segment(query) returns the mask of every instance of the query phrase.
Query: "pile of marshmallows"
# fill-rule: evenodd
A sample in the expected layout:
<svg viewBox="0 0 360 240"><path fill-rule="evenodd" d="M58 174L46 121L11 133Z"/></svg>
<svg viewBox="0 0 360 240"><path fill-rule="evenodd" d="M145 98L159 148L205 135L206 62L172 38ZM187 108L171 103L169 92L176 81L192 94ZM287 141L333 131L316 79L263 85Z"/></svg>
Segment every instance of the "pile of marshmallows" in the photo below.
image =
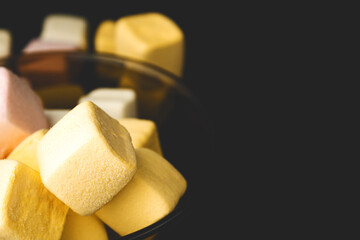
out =
<svg viewBox="0 0 360 240"><path fill-rule="evenodd" d="M41 100L31 87L27 80L16 75L4 67L0 67L0 230L0 239L65 239L108 239L104 223L122 236L141 229L161 219L173 210L186 189L187 183L183 176L163 157L155 123L149 120L134 118L126 118L116 119L108 115L101 107L86 99L70 110L50 126Z"/></svg>
<svg viewBox="0 0 360 240"><path fill-rule="evenodd" d="M132 89L99 89L80 98L79 103L75 108L66 110L44 109L42 101L25 78L19 77L4 67L0 68L0 239L23 239L104 240L108 239L104 223L122 236L139 230L161 219L174 209L186 189L187 184L185 179L167 160L163 158L156 126L153 121L136 118L136 97ZM184 37L180 28L169 18L159 13L146 13L122 17L116 21L106 20L99 25L94 40L95 52L121 56L153 64L178 76L182 75L184 47ZM84 17L62 14L51 14L45 18L40 36L31 40L22 51L23 55L49 51L86 51L88 47L88 23ZM0 60L6 60L11 54L11 32L0 28ZM100 96L118 95L118 91L122 91L121 96L126 100L115 99L111 105ZM113 105L122 102L122 106Z"/></svg>

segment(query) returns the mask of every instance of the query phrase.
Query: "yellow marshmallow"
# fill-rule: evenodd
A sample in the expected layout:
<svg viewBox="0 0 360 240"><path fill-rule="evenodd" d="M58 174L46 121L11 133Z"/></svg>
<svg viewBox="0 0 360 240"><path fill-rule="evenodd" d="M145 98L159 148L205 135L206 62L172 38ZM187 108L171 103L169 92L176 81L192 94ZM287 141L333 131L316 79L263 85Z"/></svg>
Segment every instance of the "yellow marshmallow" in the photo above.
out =
<svg viewBox="0 0 360 240"><path fill-rule="evenodd" d="M38 172L34 171L29 167L15 160L0 160L0 239L7 239L26 240L30 239L43 240L56 240L60 239L68 209L68 207L60 201L43 186Z"/></svg>
<svg viewBox="0 0 360 240"><path fill-rule="evenodd" d="M5 29L0 29L0 59L5 58L11 55L11 54L12 36L10 31L9 31Z"/></svg>
<svg viewBox="0 0 360 240"><path fill-rule="evenodd" d="M10 159L19 161L30 167L38 172L39 172L39 168L37 158L37 147L39 143L40 139L41 140L48 130L46 129L40 129L29 136L22 141L10 154L7 158Z"/></svg>
<svg viewBox="0 0 360 240"><path fill-rule="evenodd" d="M115 24L115 54L133 59L147 62L158 66L178 76L182 75L184 52L184 37L182 32L175 22L163 14L157 13L146 13L144 14L139 14L123 17L117 20Z"/></svg>
<svg viewBox="0 0 360 240"><path fill-rule="evenodd" d="M134 118L123 118L119 120L120 124L124 126L129 132L131 137L134 148L148 148L156 152L162 156L162 152L160 143L156 124L150 120Z"/></svg>
<svg viewBox="0 0 360 240"><path fill-rule="evenodd" d="M77 214L70 210L67 215L62 235L62 240L83 240L81 239L107 240L107 234L105 228L103 224L95 215L85 216L81 216ZM41 140L48 130L46 129L42 129L37 131L28 137L16 147L8 157L8 159L16 160L25 164L30 167L39 172L36 150L39 142Z"/></svg>
<svg viewBox="0 0 360 240"><path fill-rule="evenodd" d="M165 216L173 210L181 197L185 192L187 183L183 176L165 159L153 151L145 148L140 148L135 150L138 164L138 169L132 181L110 202L98 211L96 214L102 221L108 225L115 231L121 235L125 235L143 228L157 221Z"/></svg>
<svg viewBox="0 0 360 240"><path fill-rule="evenodd" d="M111 200L131 179L135 173L136 169L136 159L134 150L129 133L118 121L110 117L102 110L93 103L88 101L78 105L67 114L49 130L40 142L38 146L38 159L40 170L40 174L45 186L56 196L67 205L75 212L83 216L92 214Z"/></svg>
<svg viewBox="0 0 360 240"><path fill-rule="evenodd" d="M111 20L104 20L98 27L96 31L94 44L95 46L95 51L101 53L107 53L114 54L115 50L114 34L115 26L115 22Z"/></svg>
<svg viewBox="0 0 360 240"><path fill-rule="evenodd" d="M85 216L81 216L70 210L69 210L64 227L61 239L62 240L108 240L107 233L104 225L95 215Z"/></svg>

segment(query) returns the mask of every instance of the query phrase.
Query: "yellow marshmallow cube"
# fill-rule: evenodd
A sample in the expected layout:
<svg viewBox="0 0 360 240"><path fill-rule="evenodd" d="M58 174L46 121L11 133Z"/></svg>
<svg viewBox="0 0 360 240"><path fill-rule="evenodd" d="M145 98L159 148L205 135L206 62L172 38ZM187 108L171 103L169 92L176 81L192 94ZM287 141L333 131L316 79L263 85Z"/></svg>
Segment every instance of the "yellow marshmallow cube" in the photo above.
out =
<svg viewBox="0 0 360 240"><path fill-rule="evenodd" d="M83 240L81 239L107 240L107 234L105 228L103 224L95 215L85 216L81 216L70 210L69 211L66 218L61 240ZM29 136L18 145L12 152L8 157L8 159L16 160L25 164L38 172L39 172L37 157L37 147L40 140L41 140L48 130L46 129L41 129Z"/></svg>
<svg viewBox="0 0 360 240"><path fill-rule="evenodd" d="M10 154L7 158L10 159L19 161L30 167L38 172L39 172L39 169L37 157L37 147L40 141L49 129L40 129L29 136L22 141Z"/></svg>
<svg viewBox="0 0 360 240"><path fill-rule="evenodd" d="M120 124L124 126L129 132L131 137L134 148L148 148L156 152L162 156L162 152L158 133L156 123L150 120L135 118L123 118L119 120Z"/></svg>
<svg viewBox="0 0 360 240"><path fill-rule="evenodd" d="M108 240L107 232L104 225L95 215L85 216L81 216L77 214L70 209L67 216L62 235L61 240Z"/></svg>
<svg viewBox="0 0 360 240"><path fill-rule="evenodd" d="M107 53L114 54L115 50L115 41L114 37L115 31L114 33L115 27L115 22L111 20L104 20L98 27L96 31L94 43L95 47L95 51L101 53Z"/></svg>
<svg viewBox="0 0 360 240"><path fill-rule="evenodd" d="M11 55L11 51L12 37L11 33L8 30L4 29L0 29L0 59L5 58Z"/></svg>
<svg viewBox="0 0 360 240"><path fill-rule="evenodd" d="M60 201L51 193L45 188L38 173L29 167L15 160L0 160L0 239L7 239L26 240L30 239L43 240L56 240L60 239L66 217L68 211L68 207Z"/></svg>
<svg viewBox="0 0 360 240"><path fill-rule="evenodd" d="M185 192L187 184L183 176L164 158L152 150L144 148L135 149L137 159L138 167L137 171L132 181L110 202L98 211L96 214L100 219L115 231L121 235L126 235L143 228L157 221L165 216L173 210L177 204L180 198Z"/></svg>
<svg viewBox="0 0 360 240"><path fill-rule="evenodd" d="M158 66L178 76L182 75L184 52L184 36L182 31L173 20L162 14L154 12L149 13L139 14L123 17L117 20L115 24L115 54L133 59L147 62Z"/></svg>
<svg viewBox="0 0 360 240"><path fill-rule="evenodd" d="M40 142L37 151L41 178L45 186L56 196L67 205L75 212L83 216L90 215L98 210L112 199L132 178L136 171L136 157L129 133L118 121L110 117L101 109L92 102L88 101L78 105L68 113L50 129Z"/></svg>

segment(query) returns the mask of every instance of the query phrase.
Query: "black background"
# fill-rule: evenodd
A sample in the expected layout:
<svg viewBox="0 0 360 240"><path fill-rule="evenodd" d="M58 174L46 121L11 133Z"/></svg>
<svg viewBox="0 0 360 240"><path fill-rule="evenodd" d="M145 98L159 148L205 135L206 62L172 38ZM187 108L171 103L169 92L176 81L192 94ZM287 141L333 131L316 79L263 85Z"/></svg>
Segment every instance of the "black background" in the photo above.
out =
<svg viewBox="0 0 360 240"><path fill-rule="evenodd" d="M56 13L76 14L85 17L89 22L90 51L94 51L92 38L98 25L104 20L109 19L116 20L121 17L127 15L154 11L163 13L175 21L184 32L186 45L184 72L182 82L200 101L206 112L213 128L214 145L209 147L209 153L204 154L208 159L202 159L202 172L198 174L205 186L199 186L198 193L191 198L192 204L179 223L171 227L168 232L163 233L162 239L224 239L236 226L236 230L246 231L243 219L239 214L238 208L246 209L236 197L244 198L241 194L245 190L241 187L242 163L240 154L244 149L244 143L239 136L237 130L242 123L239 119L245 118L246 105L250 100L245 98L245 94L249 97L249 91L246 87L251 78L244 78L244 73L249 71L248 56L249 50L254 52L253 58L257 54L252 45L246 45L254 40L251 36L254 30L249 31L249 24L253 21L257 21L246 6L234 6L225 1L213 3L209 2L199 3L176 1L98 1L94 2L88 1L84 4L60 1L51 1L40 4L29 2L20 3L10 2L0 8L0 28L5 28L11 31L13 38L13 46L12 53L17 54L33 38L39 36L44 18L47 14ZM230 154L234 149L236 153Z"/></svg>

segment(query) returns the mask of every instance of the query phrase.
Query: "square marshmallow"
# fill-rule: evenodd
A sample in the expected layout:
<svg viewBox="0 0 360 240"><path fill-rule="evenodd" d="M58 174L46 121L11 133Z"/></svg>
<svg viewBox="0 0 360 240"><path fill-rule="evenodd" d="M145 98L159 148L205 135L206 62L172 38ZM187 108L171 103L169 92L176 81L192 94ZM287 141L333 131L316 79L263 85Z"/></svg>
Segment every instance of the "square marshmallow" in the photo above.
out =
<svg viewBox="0 0 360 240"><path fill-rule="evenodd" d="M91 101L97 105L113 118L117 119L126 118L124 117L130 118L137 117L137 110L136 95L135 91L131 89L119 88L99 88L94 90L88 94L84 96L79 99L79 103L87 101Z"/></svg>

